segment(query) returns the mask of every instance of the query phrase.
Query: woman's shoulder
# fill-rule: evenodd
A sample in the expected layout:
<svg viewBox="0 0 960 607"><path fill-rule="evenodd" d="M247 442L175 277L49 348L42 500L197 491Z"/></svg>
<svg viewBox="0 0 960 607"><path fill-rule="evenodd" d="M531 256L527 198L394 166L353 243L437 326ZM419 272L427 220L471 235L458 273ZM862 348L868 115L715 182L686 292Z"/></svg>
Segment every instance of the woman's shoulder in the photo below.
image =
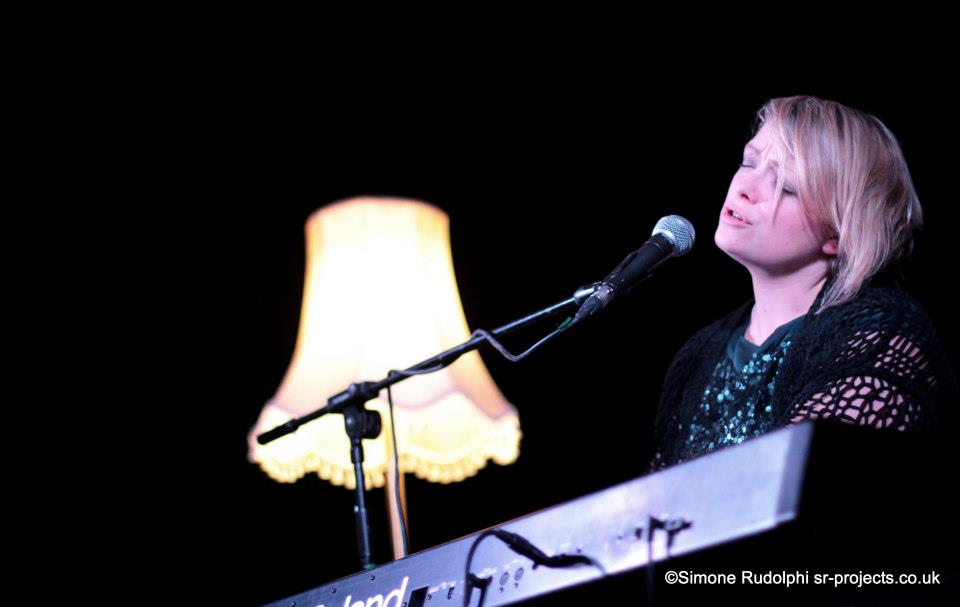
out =
<svg viewBox="0 0 960 607"><path fill-rule="evenodd" d="M818 314L815 326L838 337L849 331L873 331L917 334L918 337L933 331L932 323L926 311L920 302L907 292L897 287L885 286L865 286L854 298L844 303L833 306Z"/></svg>
<svg viewBox="0 0 960 607"><path fill-rule="evenodd" d="M910 294L897 287L881 286L866 286L854 298L841 304L829 307L818 314L808 316L805 325L796 339L797 350L803 352L803 367L811 371L819 368L825 373L848 373L854 370L899 371L908 370L918 376L933 370L926 367L929 360L939 369L944 357L934 325L921 303Z"/></svg>

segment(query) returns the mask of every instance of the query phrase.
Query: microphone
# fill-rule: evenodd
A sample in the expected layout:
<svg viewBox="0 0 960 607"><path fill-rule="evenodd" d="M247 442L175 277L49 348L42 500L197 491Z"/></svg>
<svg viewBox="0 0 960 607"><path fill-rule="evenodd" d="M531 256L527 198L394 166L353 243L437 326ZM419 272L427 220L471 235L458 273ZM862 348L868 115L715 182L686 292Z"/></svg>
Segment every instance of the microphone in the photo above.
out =
<svg viewBox="0 0 960 607"><path fill-rule="evenodd" d="M677 215L669 215L661 218L657 223L650 238L641 248L627 256L601 283L595 292L586 299L577 312L571 325L602 310L614 299L646 278L654 268L671 256L682 256L692 248L695 238L695 231L691 223L684 217Z"/></svg>

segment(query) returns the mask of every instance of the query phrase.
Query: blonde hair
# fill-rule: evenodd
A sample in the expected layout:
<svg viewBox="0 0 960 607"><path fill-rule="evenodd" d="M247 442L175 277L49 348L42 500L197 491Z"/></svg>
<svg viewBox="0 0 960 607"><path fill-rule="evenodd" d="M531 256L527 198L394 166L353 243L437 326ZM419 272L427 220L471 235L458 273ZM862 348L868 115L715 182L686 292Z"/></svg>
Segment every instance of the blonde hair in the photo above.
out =
<svg viewBox="0 0 960 607"><path fill-rule="evenodd" d="M779 146L778 156L788 155L796 161L799 197L818 236L837 239L838 253L831 263L828 285L817 312L852 299L869 279L892 261L911 253L913 232L922 225L922 212L905 159L896 138L880 120L871 115L835 102L806 96L771 99L758 111L756 129L768 123ZM782 176L777 185L777 199L782 188Z"/></svg>

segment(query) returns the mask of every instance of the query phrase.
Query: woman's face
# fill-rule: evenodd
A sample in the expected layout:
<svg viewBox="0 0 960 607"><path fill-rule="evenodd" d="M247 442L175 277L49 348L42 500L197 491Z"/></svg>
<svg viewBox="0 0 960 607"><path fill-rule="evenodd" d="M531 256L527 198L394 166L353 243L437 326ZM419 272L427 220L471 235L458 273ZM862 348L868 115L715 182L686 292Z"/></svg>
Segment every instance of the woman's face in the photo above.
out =
<svg viewBox="0 0 960 607"><path fill-rule="evenodd" d="M719 248L749 269L756 269L772 275L785 275L827 258L836 252L834 242L818 236L807 217L803 203L798 197L796 168L794 158L785 158L782 167L778 162L774 149L775 139L766 123L745 146L742 164L732 179L719 220L715 241ZM783 180L782 192L779 198L775 197L777 181L781 175Z"/></svg>

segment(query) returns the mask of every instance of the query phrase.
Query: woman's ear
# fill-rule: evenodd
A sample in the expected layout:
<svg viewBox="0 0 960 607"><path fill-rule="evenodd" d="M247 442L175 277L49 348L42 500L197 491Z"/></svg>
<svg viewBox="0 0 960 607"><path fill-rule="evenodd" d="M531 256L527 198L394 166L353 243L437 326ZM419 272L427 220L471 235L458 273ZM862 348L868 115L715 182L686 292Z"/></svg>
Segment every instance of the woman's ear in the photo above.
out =
<svg viewBox="0 0 960 607"><path fill-rule="evenodd" d="M837 238L831 238L824 243L822 247L822 252L827 255L832 256L836 256L838 253L838 242Z"/></svg>

